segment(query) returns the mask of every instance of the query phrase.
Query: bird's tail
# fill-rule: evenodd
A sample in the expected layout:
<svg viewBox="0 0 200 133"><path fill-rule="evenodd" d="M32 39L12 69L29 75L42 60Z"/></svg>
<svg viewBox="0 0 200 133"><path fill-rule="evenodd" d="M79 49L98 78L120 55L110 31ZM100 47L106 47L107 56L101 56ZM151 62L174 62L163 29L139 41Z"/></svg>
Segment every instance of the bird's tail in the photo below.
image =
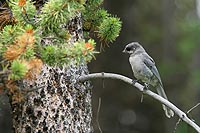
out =
<svg viewBox="0 0 200 133"><path fill-rule="evenodd" d="M169 118L173 117L174 116L174 112L168 107L163 104L162 107L163 105L163 110L165 111L165 115ZM162 85L159 84L157 87L157 91L159 95L168 100L168 99L162 86Z"/></svg>

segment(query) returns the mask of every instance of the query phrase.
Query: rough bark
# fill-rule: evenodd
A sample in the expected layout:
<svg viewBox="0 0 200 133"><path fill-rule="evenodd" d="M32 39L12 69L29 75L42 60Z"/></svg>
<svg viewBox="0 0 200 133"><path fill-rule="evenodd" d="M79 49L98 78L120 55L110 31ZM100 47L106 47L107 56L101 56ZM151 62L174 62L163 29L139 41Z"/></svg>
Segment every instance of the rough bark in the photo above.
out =
<svg viewBox="0 0 200 133"><path fill-rule="evenodd" d="M87 74L88 70L86 65L83 64L77 67L72 65L71 66L55 67L51 67L47 65L43 66L41 74L37 78L36 80L32 81L27 80L20 83L21 87L28 90L32 88L38 88L38 90L32 91L26 94L23 102L19 103L11 103L13 118L13 129L15 133L27 133L56 132L60 132L71 133L69 132L78 133L87 133L92 132L91 123L92 114L91 105L91 87L89 82L81 83L76 82L79 76ZM72 37L70 41L72 43L83 37L82 25L81 20L81 15L80 15L70 21L67 27Z"/></svg>

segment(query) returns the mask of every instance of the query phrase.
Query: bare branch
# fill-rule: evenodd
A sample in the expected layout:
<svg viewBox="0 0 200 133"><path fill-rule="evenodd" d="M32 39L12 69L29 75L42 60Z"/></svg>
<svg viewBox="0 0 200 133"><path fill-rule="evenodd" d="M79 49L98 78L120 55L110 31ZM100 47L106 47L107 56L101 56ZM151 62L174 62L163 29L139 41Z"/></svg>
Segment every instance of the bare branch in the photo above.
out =
<svg viewBox="0 0 200 133"><path fill-rule="evenodd" d="M87 80L101 78L115 79L120 80L126 83L136 87L137 89L145 94L149 95L150 96L163 104L164 104L173 110L180 118L191 126L198 132L200 133L200 127L194 122L190 119L188 118L187 114L182 111L173 104L167 100L155 93L150 90L148 90L143 88L145 87L137 82L134 84L133 85L132 79L129 78L118 74L108 73L104 73L104 72L102 73L95 73L82 76L79 77L79 81L82 82L86 81Z"/></svg>
<svg viewBox="0 0 200 133"><path fill-rule="evenodd" d="M200 105L200 103L197 103L197 104L187 111L187 115L188 114Z"/></svg>
<svg viewBox="0 0 200 133"><path fill-rule="evenodd" d="M96 120L98 128L100 132L101 133L102 133L102 130L100 126L99 120L99 116L101 104L101 98L99 98L99 100L97 112L97 119Z"/></svg>
<svg viewBox="0 0 200 133"><path fill-rule="evenodd" d="M197 103L196 105L189 109L186 113L188 114L200 105L200 103ZM177 128L180 122L181 122L181 118L180 117L176 123L174 131L174 133L176 133ZM192 121L194 121L193 119Z"/></svg>

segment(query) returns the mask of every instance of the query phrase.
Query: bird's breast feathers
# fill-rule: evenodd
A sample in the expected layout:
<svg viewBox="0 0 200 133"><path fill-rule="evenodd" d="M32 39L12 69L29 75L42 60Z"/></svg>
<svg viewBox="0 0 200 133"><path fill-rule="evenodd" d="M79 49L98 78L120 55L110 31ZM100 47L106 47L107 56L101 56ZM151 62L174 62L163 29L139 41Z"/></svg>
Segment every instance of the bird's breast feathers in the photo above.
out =
<svg viewBox="0 0 200 133"><path fill-rule="evenodd" d="M141 58L137 56L130 56L129 59L129 61L133 70L133 72L138 72L142 70L140 69L142 69L144 64Z"/></svg>
<svg viewBox="0 0 200 133"><path fill-rule="evenodd" d="M140 56L130 56L129 59L129 61L131 65L134 75L137 79L141 80L148 83L150 79L151 76L153 75L150 69L146 66L144 62Z"/></svg>

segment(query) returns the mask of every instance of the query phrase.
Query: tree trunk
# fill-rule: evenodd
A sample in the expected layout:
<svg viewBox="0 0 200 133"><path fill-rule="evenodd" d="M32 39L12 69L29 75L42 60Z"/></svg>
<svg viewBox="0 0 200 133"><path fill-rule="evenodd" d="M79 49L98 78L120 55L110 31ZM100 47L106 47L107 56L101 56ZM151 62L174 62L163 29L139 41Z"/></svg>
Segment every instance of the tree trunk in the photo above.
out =
<svg viewBox="0 0 200 133"><path fill-rule="evenodd" d="M82 64L78 67L73 65L69 66L57 67L51 67L47 65L43 66L41 74L33 81L23 81L20 85L28 90L32 88L37 88L37 90L26 93L24 97L24 101L20 103L15 103L11 101L11 104L13 116L13 129L15 133L29 133L56 132L60 132L71 133L69 132L78 133L85 133L92 132L91 121L92 116L91 95L91 87L89 82L85 82L84 84L76 82L78 77L82 75L89 73L86 64ZM80 14L68 23L67 27L72 37L70 41L71 44L79 39L83 38L83 34L82 27L81 16Z"/></svg>

